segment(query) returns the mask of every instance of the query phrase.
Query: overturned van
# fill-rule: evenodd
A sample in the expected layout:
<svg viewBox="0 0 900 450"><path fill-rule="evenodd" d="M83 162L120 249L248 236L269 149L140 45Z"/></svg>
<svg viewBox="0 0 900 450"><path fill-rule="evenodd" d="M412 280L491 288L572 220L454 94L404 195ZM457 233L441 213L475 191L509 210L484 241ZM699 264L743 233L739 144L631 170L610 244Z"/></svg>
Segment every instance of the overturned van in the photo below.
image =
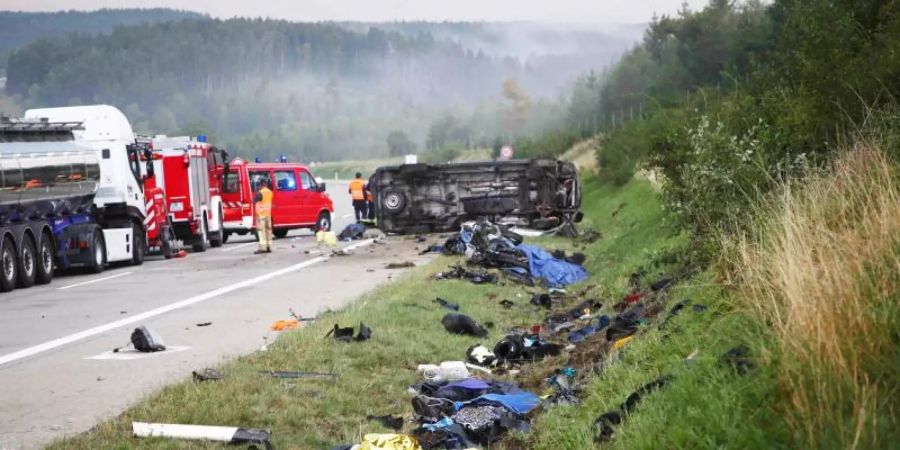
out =
<svg viewBox="0 0 900 450"><path fill-rule="evenodd" d="M548 229L570 222L580 222L581 188L575 165L570 162L547 159L429 164L411 164L379 167L369 181L369 186L375 197L375 213L378 226L387 233L417 233L458 230L460 222L483 217L489 218L495 222L539 229Z"/></svg>

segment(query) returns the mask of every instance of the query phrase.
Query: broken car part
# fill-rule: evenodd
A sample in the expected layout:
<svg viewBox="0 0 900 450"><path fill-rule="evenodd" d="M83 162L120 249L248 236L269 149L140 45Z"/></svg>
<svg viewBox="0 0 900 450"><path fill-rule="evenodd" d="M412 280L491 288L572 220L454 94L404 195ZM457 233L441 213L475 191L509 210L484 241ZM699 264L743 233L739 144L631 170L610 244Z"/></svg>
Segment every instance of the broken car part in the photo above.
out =
<svg viewBox="0 0 900 450"><path fill-rule="evenodd" d="M192 440L207 440L223 442L231 444L247 444L262 445L267 449L272 449L270 432L264 430L234 427L151 423L132 422L133 434L138 437L161 437Z"/></svg>

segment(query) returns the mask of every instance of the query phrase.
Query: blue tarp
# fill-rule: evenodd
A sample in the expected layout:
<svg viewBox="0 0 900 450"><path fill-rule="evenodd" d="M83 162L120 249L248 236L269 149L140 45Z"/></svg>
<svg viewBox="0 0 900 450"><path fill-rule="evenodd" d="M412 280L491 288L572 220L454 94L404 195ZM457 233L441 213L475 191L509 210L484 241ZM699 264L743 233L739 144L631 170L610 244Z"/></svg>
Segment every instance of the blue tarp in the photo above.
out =
<svg viewBox="0 0 900 450"><path fill-rule="evenodd" d="M548 287L558 287L578 282L588 277L587 271L581 266L562 260L557 259L538 246L521 244L516 247L528 256L531 275L534 277L543 279L545 283Z"/></svg>
<svg viewBox="0 0 900 450"><path fill-rule="evenodd" d="M515 413L523 415L535 408L540 404L540 398L531 392L523 391L505 394L484 394L470 401L464 402L455 402L454 405L457 410L471 404L483 404L485 403L498 404Z"/></svg>

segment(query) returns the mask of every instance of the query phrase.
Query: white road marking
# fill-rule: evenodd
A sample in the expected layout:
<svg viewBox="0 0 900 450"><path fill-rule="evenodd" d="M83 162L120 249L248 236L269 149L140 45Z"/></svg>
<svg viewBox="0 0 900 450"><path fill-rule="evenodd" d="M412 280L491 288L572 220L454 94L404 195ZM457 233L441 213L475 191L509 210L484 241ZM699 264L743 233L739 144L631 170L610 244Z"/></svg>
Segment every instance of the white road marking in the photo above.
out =
<svg viewBox="0 0 900 450"><path fill-rule="evenodd" d="M186 307L247 287L293 272L329 259L329 256L320 256L288 267L220 288L142 313L52 340L8 354L0 356L0 366L25 358L29 357L69 344L125 326L146 320L153 317ZM352 244L344 248L351 250L371 244L375 239L370 239Z"/></svg>
<svg viewBox="0 0 900 450"><path fill-rule="evenodd" d="M252 245L257 244L257 242L250 242L246 243L229 246L221 251L225 252L229 252L237 249L240 248Z"/></svg>
<svg viewBox="0 0 900 450"><path fill-rule="evenodd" d="M65 286L60 287L56 290L64 290L72 288L91 284L103 281L121 277L129 275L134 272L124 272L109 276L90 280L82 282L72 284Z"/></svg>
<svg viewBox="0 0 900 450"><path fill-rule="evenodd" d="M345 214L341 217L344 218L348 218L353 216L353 214L351 213L347 213L349 214Z"/></svg>
<svg viewBox="0 0 900 450"><path fill-rule="evenodd" d="M167 346L165 351L155 352L142 352L133 349L121 350L119 352L107 351L100 354L83 358L87 360L134 360L154 356L180 352L191 348L187 346Z"/></svg>

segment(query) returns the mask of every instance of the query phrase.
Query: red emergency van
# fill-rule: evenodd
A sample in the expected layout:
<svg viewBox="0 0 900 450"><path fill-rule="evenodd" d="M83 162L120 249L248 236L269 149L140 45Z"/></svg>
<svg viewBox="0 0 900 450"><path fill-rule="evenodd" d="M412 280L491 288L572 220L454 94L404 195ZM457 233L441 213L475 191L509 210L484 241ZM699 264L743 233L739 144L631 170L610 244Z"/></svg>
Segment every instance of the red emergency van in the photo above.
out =
<svg viewBox="0 0 900 450"><path fill-rule="evenodd" d="M233 233L242 235L256 230L254 197L261 180L268 180L273 192L272 219L274 237L285 237L291 229L307 228L314 231L319 229L330 230L332 225L333 204L331 198L325 191L325 184L317 181L306 167L297 163L250 163L239 158L235 158L223 166L222 198L224 210L224 220L225 236Z"/></svg>

